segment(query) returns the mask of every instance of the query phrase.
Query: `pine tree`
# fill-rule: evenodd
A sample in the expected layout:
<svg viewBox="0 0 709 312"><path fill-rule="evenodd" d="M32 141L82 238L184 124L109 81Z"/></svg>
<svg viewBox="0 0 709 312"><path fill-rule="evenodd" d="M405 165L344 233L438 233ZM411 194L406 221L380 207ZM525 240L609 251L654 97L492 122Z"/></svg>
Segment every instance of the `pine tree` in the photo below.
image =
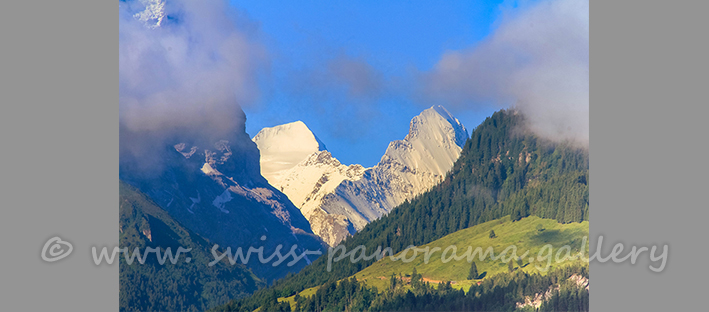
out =
<svg viewBox="0 0 709 312"><path fill-rule="evenodd" d="M412 287L417 288L420 286L420 280L422 276L419 274L418 274L416 269L414 266L412 273L411 279L411 283Z"/></svg>
<svg viewBox="0 0 709 312"><path fill-rule="evenodd" d="M494 230L491 230L489 234L489 237L492 238L496 238L496 234L495 234Z"/></svg>
<svg viewBox="0 0 709 312"><path fill-rule="evenodd" d="M510 259L508 262L508 268L509 272L512 272L514 269L514 262Z"/></svg>
<svg viewBox="0 0 709 312"><path fill-rule="evenodd" d="M478 272L476 265L477 264L473 261L471 265L471 266L468 277L467 278L468 280L477 279L479 275Z"/></svg>

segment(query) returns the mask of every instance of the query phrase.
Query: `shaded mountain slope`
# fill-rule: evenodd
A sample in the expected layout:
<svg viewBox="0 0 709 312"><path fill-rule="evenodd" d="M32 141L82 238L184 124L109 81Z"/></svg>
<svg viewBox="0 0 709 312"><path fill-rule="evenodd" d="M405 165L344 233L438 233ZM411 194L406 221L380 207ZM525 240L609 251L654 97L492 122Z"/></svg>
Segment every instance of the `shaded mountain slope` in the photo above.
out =
<svg viewBox="0 0 709 312"><path fill-rule="evenodd" d="M209 263L214 260L211 254L212 244L183 226L138 190L121 181L119 193L119 233L120 247L128 247L130 255L137 247L142 253L148 248L160 248L163 255L167 247L175 256L179 247L188 249L192 248L190 252L182 254L175 265L168 259L161 265L154 253L147 256L145 263L141 264L136 260L129 265L124 257L120 255L120 287L119 298L121 311L171 310L188 311L200 311L225 303L230 299L244 297L264 285L249 269L240 264L232 265L224 261L210 267ZM188 256L191 260L185 263Z"/></svg>

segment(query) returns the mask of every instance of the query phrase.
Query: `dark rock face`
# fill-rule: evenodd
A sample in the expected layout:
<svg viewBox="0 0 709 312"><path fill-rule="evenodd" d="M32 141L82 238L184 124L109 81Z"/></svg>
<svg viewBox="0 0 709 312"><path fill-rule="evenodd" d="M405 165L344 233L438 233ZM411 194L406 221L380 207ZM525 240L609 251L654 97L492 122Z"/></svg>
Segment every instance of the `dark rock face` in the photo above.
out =
<svg viewBox="0 0 709 312"><path fill-rule="evenodd" d="M264 258L269 258L278 245L282 245L280 254L286 254L295 244L298 256L305 250L324 250L321 239L314 235L307 220L285 195L273 187L259 174L259 151L244 131L234 136L229 140L204 140L183 141L176 139L164 139L150 151L141 155L157 168L149 168L136 157L121 157L120 178L143 192L174 218L191 230L225 249L230 246L235 253L240 246L245 254L250 247L258 248L262 246ZM271 263L261 264L257 254L253 254L247 265L260 277L271 280L285 276L289 272L296 272L313 260L314 256L302 259L292 266L287 266L292 257L274 268Z"/></svg>

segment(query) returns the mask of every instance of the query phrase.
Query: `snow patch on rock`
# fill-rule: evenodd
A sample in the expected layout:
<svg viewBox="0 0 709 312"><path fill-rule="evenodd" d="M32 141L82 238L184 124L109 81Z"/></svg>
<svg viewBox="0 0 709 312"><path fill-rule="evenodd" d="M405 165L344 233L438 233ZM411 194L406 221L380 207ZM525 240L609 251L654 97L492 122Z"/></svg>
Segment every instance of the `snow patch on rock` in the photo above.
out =
<svg viewBox="0 0 709 312"><path fill-rule="evenodd" d="M202 172L207 175L215 174L219 173L217 171L213 169L209 163L204 163L204 164L201 169Z"/></svg>

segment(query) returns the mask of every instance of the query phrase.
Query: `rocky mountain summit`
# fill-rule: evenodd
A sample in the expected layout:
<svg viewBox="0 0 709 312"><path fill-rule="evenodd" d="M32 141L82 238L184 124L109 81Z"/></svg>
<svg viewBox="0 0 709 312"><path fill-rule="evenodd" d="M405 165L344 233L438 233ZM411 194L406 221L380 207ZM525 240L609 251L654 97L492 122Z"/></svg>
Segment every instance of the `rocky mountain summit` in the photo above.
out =
<svg viewBox="0 0 709 312"><path fill-rule="evenodd" d="M360 230L368 223L382 216L398 205L429 189L441 181L457 159L468 134L464 126L440 105L425 110L411 120L409 132L404 139L391 142L379 163L369 169L357 164L348 166L340 163L308 129L300 122L264 129L253 138L261 153L260 165L265 177L271 185L285 193L309 221L312 231L333 247L346 237ZM284 141L290 142L287 146L277 144ZM288 146L295 147L291 153ZM310 155L303 156L309 149Z"/></svg>

